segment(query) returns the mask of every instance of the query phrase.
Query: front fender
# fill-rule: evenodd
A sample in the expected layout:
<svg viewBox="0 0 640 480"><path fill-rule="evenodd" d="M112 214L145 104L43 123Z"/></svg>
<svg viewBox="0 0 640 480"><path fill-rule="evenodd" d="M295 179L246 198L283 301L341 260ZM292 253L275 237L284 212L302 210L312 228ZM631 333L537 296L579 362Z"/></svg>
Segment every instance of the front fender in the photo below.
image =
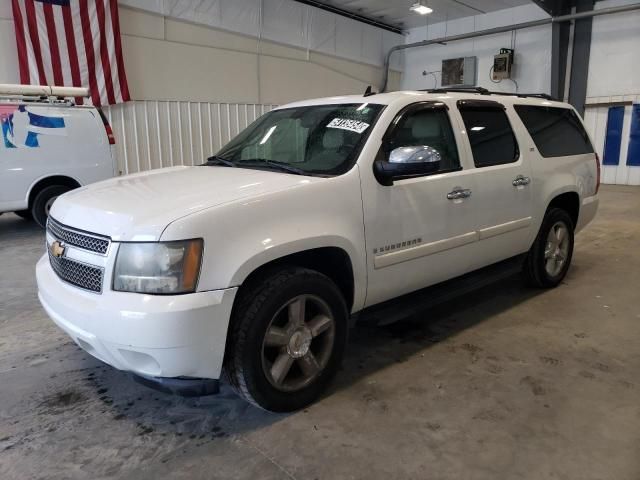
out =
<svg viewBox="0 0 640 480"><path fill-rule="evenodd" d="M288 255L323 247L336 247L345 251L350 259L354 277L354 311L359 310L364 303L366 292L366 254L359 176L357 167L342 176L324 179L297 187L220 205L200 211L179 219L168 226L162 234L161 240L174 240L188 238L204 238L205 248L198 289L202 291L228 288L240 286L251 273L261 266Z"/></svg>
<svg viewBox="0 0 640 480"><path fill-rule="evenodd" d="M358 254L354 246L346 238L335 236L320 237L306 238L276 245L272 248L261 250L241 264L231 279L230 283L235 286L241 285L249 275L260 267L266 264L292 254L300 253L311 250L326 247L336 247L345 251L350 259L353 267L354 261Z"/></svg>

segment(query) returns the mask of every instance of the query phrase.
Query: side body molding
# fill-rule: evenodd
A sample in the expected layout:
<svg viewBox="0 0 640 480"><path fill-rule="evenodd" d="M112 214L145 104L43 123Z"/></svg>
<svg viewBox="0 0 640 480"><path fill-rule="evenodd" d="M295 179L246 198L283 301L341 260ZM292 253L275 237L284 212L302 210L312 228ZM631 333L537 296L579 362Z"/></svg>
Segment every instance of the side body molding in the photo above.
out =
<svg viewBox="0 0 640 480"><path fill-rule="evenodd" d="M493 237L513 231L528 227L531 223L532 217L524 218L489 227L448 238L395 251L378 255L374 259L374 268L379 269L407 261L434 254Z"/></svg>

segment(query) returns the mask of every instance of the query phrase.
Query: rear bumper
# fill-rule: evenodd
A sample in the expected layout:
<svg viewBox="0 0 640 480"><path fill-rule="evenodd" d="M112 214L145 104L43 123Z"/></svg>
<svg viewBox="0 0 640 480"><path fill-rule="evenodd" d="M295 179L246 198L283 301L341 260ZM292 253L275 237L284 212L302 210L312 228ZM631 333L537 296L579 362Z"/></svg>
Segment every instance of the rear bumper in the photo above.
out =
<svg viewBox="0 0 640 480"><path fill-rule="evenodd" d="M578 220L575 231L578 232L594 219L598 208L599 203L599 199L597 195L593 196L582 198L582 201L579 212Z"/></svg>
<svg viewBox="0 0 640 480"><path fill-rule="evenodd" d="M96 358L120 370L129 371L148 378L179 377L218 379L221 372L230 314L237 288L171 296L160 296L125 293L106 290L100 295L84 291L63 282L53 271L46 255L41 258L36 267L39 300L50 318L82 348Z"/></svg>

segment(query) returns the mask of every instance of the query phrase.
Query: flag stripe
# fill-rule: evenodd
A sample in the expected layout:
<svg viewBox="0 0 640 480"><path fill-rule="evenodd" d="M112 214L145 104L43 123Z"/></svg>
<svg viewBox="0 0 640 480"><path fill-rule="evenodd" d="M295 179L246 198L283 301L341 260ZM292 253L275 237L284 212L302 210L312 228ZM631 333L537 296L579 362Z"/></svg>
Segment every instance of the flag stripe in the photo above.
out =
<svg viewBox="0 0 640 480"><path fill-rule="evenodd" d="M97 6L98 0L92 0L95 10L91 16L89 17L90 21L91 34L93 41L93 53L94 57L96 78L98 91L100 95L100 104L106 104L107 100L105 76L103 69L100 53L100 28L98 23Z"/></svg>
<svg viewBox="0 0 640 480"><path fill-rule="evenodd" d="M109 60L106 38L107 35L105 21L105 13L104 0L96 0L96 10L99 29L98 30L99 35L100 53L102 66L106 88L108 104L114 104L116 103L112 81L111 68Z"/></svg>
<svg viewBox="0 0 640 480"><path fill-rule="evenodd" d="M53 77L55 85L63 85L64 80L63 79L59 46L52 6L51 4L43 4L43 11L45 19L49 45L51 52L51 60L53 73Z"/></svg>
<svg viewBox="0 0 640 480"><path fill-rule="evenodd" d="M97 106L124 102L130 99L122 53L117 0L12 0L12 6L21 83L68 86L89 86L91 102Z"/></svg>
<svg viewBox="0 0 640 480"><path fill-rule="evenodd" d="M60 8L55 8L53 11L53 15L59 51L60 65L62 76L62 81L61 85L73 85L73 83L69 59L69 53L67 44L63 13L64 9Z"/></svg>
<svg viewBox="0 0 640 480"><path fill-rule="evenodd" d="M51 52L48 36L46 29L46 22L42 2L35 2L36 22L38 29L38 38L39 40L45 77L45 84L53 83L53 74Z"/></svg>
<svg viewBox="0 0 640 480"><path fill-rule="evenodd" d="M14 20L18 53L18 57L20 76L20 80L22 84L30 84L29 65L23 19L19 3L19 0L12 0L12 8Z"/></svg>
<svg viewBox="0 0 640 480"><path fill-rule="evenodd" d="M90 86L89 81L89 77L87 63L87 57L85 53L82 25L80 18L80 8L79 1L75 1L69 5L71 9L72 27L74 32L75 46L76 51L80 77L80 84L85 87Z"/></svg>
<svg viewBox="0 0 640 480"><path fill-rule="evenodd" d="M110 64L110 69L113 80L113 86L116 103L123 103L122 94L120 87L120 81L117 66L117 52L115 46L111 15L111 9L107 8L105 12L105 28L109 33L107 36L107 52Z"/></svg>
<svg viewBox="0 0 640 480"><path fill-rule="evenodd" d="M35 9L34 0L25 0L26 15L27 21L27 25L38 73L38 80L41 85L46 85L47 81L45 76L41 50Z"/></svg>
<svg viewBox="0 0 640 480"><path fill-rule="evenodd" d="M91 25L87 5L87 0L80 0L79 4L80 8L80 15L87 66L87 70L92 100L94 105L99 106L101 105L100 94L97 87L95 56L93 45L93 40L91 32Z"/></svg>
<svg viewBox="0 0 640 480"><path fill-rule="evenodd" d="M75 34L71 7L63 7L62 12L64 23L65 36L67 45L67 51L69 58L69 63L72 81L71 85L77 87L82 86L82 82L80 70L77 42ZM83 104L85 99L80 98L76 98L76 103Z"/></svg>
<svg viewBox="0 0 640 480"><path fill-rule="evenodd" d="M111 16L113 33L117 55L117 65L120 88L122 93L122 101L130 101L130 96L127 79L125 72L124 63L122 52L121 38L117 0L109 0L110 4Z"/></svg>
<svg viewBox="0 0 640 480"><path fill-rule="evenodd" d="M28 25L26 20L27 14L25 0L21 0L20 7L22 11L22 16L25 20L23 25L25 33L26 38L27 56L28 60L29 76L29 83L39 84L39 77L37 64L33 46L31 42L30 36L28 34Z"/></svg>
<svg viewBox="0 0 640 480"><path fill-rule="evenodd" d="M65 28L65 34L67 45L72 81L72 86L81 87L81 80L78 59L78 53L76 47L76 42L70 8L63 8L62 12Z"/></svg>

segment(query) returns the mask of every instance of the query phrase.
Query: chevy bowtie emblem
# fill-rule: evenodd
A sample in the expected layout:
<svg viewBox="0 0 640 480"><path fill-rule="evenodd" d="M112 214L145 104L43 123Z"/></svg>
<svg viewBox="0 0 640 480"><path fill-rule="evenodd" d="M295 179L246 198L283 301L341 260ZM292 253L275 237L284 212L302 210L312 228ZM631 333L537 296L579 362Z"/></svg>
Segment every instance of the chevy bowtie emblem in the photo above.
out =
<svg viewBox="0 0 640 480"><path fill-rule="evenodd" d="M65 251L65 247L64 244L58 241L55 241L50 245L49 250L50 248L50 253L55 257L62 257Z"/></svg>

